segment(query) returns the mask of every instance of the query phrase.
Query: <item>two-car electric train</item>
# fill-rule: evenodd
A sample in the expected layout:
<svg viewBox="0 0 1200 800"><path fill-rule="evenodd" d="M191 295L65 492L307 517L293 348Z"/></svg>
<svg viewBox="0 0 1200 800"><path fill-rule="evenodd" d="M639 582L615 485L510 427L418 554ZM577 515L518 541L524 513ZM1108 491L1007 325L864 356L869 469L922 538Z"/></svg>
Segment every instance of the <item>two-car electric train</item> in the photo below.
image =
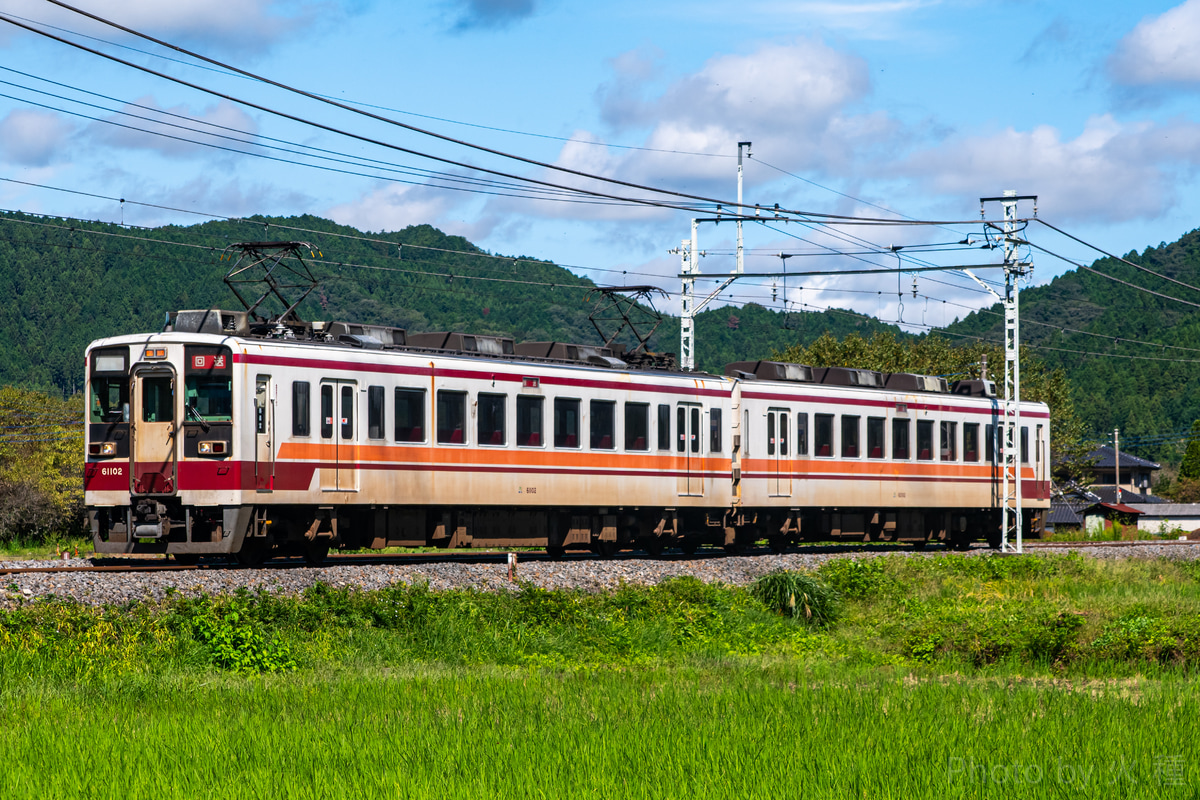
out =
<svg viewBox="0 0 1200 800"><path fill-rule="evenodd" d="M733 552L761 539L777 550L804 540L940 542L961 546L982 538L997 546L1001 535L1001 406L989 380L947 381L926 376L759 361L730 364L721 375L630 366L610 349L454 333L436 334L349 323L261 324L243 311L176 311L162 332L106 338L88 346L85 499L97 553L170 553L183 562L220 553L252 564L273 555L300 554L318 562L331 548L541 546L549 551L641 549L652 554L713 544ZM1026 535L1038 535L1049 505L1049 412L1043 403L1021 406L1019 468Z"/></svg>

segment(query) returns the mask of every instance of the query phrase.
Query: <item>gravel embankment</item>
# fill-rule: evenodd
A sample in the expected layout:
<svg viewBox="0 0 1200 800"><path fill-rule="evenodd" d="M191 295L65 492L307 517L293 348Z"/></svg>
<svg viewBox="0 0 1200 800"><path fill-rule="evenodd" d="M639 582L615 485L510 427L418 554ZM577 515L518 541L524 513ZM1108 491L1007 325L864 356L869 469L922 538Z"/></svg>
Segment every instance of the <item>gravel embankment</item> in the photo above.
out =
<svg viewBox="0 0 1200 800"><path fill-rule="evenodd" d="M174 592L182 596L231 594L240 588L294 595L320 582L336 588L371 590L393 585L427 583L432 590L472 588L491 592L515 588L508 578L508 568L502 556L494 560L472 561L451 560L414 563L337 564L318 568L304 567L252 569L210 567L198 570L123 573L93 572L38 573L0 575L0 608L10 608L46 595L70 598L92 605L121 604L132 601L161 599ZM609 560L579 557L556 561L534 558L518 562L517 579L545 589L577 588L592 592L613 589L624 583L650 585L685 574L709 582L744 585L776 569L810 569L828 559L885 554L937 557L947 552L936 548L919 553L908 549L831 551L760 554L735 557L716 555L688 558L648 559L625 557ZM1095 558L1172 558L1191 559L1200 557L1200 544L1179 546L1149 543L1124 548L1080 547L1075 550ZM0 562L0 567L89 566L87 559L65 561ZM1067 552L1061 548L1029 550L1036 554ZM988 549L978 548L970 552L975 555L989 553Z"/></svg>

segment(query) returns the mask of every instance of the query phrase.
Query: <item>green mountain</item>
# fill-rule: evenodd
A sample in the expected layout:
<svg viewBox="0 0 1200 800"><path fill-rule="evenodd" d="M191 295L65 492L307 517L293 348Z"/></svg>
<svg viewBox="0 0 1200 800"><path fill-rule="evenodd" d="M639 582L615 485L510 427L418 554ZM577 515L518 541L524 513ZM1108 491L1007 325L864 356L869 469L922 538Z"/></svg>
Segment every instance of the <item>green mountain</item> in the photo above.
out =
<svg viewBox="0 0 1200 800"><path fill-rule="evenodd" d="M1098 440L1110 439L1113 428L1120 428L1122 439L1132 445L1140 438L1151 443L1133 448L1140 455L1157 459L1175 460L1179 442L1149 440L1154 437L1189 429L1193 420L1200 419L1200 289L1189 289L1174 281L1200 288L1200 230L1194 230L1172 244L1163 244L1123 257L1136 267L1111 258L1099 259L1091 269L1125 282L1199 305L1194 307L1143 292L1084 270L1071 271L1044 285L1021 292L1021 342L1031 345L1046 364L1064 369L1072 385L1077 412ZM947 327L950 332L1003 340L1003 318L998 304ZM1151 275L1137 267L1149 269L1163 277Z"/></svg>
<svg viewBox="0 0 1200 800"><path fill-rule="evenodd" d="M518 340L559 340L598 344L599 338L588 317L596 299L588 292L595 284L549 262L523 256L496 258L460 237L449 236L425 224L393 233L369 234L312 216L286 218L256 217L240 222L216 221L194 226L131 230L119 226L8 213L0 215L0 291L11 300L0 307L0 327L7 344L0 352L0 383L72 393L82 387L82 354L89 341L111 335L162 329L167 312L184 308L242 307L222 280L233 262L221 256L229 244L246 241L306 241L314 247L308 263L322 283L297 310L305 320L335 319L398 326L414 331L455 330L511 336ZM893 327L844 313L782 315L756 305L708 310L697 317L697 363L701 369L718 370L729 361L764 358L797 342L807 343L827 331L840 338L853 330L867 336ZM679 321L667 316L650 344L656 351L678 351ZM661 310L672 310L674 299L657 303Z"/></svg>

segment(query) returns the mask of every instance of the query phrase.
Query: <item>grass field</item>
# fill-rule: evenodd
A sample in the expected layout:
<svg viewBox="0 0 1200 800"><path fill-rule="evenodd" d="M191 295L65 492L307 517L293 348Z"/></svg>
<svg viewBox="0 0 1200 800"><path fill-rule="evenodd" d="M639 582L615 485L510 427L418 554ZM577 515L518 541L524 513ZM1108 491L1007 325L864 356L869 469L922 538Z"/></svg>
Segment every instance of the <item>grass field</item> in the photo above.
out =
<svg viewBox="0 0 1200 800"><path fill-rule="evenodd" d="M1200 660L1200 594L1196 566L1162 561L1094 561L1073 557L878 559L831 561L817 573L749 591L685 580L598 596L526 589L506 595L402 589L366 594L319 589L297 599L245 596L96 611L62 603L38 603L0 614L0 797L498 797L761 798L1193 797L1200 782L1200 691L1193 679Z"/></svg>

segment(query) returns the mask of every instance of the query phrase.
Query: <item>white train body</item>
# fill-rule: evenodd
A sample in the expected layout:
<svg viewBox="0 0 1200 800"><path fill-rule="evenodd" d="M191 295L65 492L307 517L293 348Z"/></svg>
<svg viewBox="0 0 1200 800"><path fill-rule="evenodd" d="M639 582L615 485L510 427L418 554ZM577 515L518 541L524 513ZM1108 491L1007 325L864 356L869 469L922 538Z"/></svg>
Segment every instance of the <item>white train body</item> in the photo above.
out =
<svg viewBox="0 0 1200 800"><path fill-rule="evenodd" d="M316 552L335 547L527 545L607 550L636 545L657 553L665 545L723 544L731 549L765 537L775 546L812 538L967 541L998 536L1001 472L992 442L1000 404L985 391L956 395L935 379L749 362L723 376L631 368L608 356L574 360L522 356L505 340L457 335L443 348L400 344L403 332L319 322L311 338L250 334L244 316L228 312L179 312L191 329L99 340L87 348L89 414L85 495L98 552L239 553ZM1022 406L1023 502L1031 534L1049 503L1049 416L1042 403ZM888 382L920 390L888 390Z"/></svg>

